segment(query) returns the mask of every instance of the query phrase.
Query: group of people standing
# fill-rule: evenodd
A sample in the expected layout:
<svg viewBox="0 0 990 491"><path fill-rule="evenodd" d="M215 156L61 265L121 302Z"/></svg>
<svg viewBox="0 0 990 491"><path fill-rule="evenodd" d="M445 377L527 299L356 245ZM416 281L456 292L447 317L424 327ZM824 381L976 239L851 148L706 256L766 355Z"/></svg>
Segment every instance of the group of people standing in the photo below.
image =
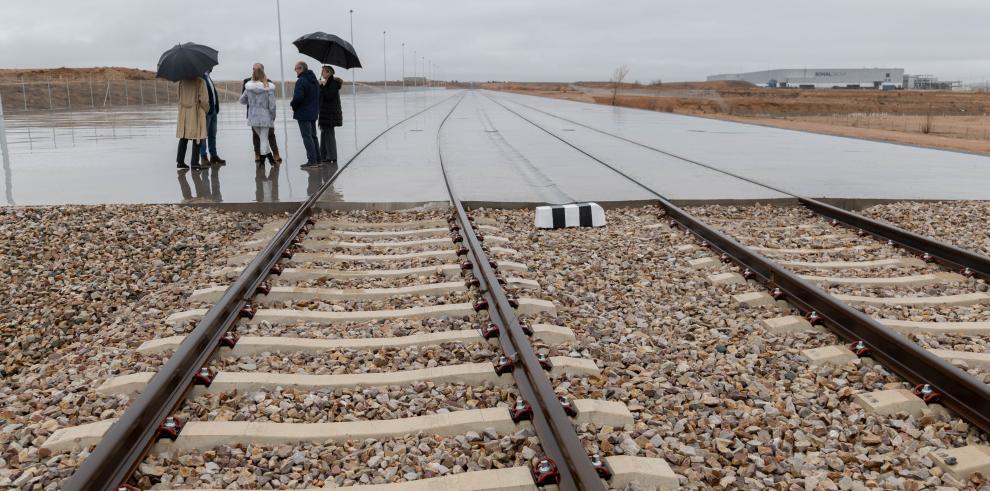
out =
<svg viewBox="0 0 990 491"><path fill-rule="evenodd" d="M342 125L342 113L339 92L344 81L334 76L334 69L328 65L323 66L321 82L304 62L300 61L295 66L297 81L290 104L305 147L307 161L300 167L311 168L326 164L335 165L337 161L335 128ZM181 169L202 169L212 165L225 165L226 161L218 156L216 147L217 119L219 112L219 98L209 72L200 77L179 81L179 109L176 135L178 139L177 167ZM239 102L247 106L247 122L252 130L252 140L256 163L263 166L266 161L275 166L282 162L273 129L277 111L275 84L266 77L263 64L257 63L253 65L251 78L244 79ZM192 149L189 166L184 163L185 154L191 139ZM317 135L317 124L321 130Z"/></svg>

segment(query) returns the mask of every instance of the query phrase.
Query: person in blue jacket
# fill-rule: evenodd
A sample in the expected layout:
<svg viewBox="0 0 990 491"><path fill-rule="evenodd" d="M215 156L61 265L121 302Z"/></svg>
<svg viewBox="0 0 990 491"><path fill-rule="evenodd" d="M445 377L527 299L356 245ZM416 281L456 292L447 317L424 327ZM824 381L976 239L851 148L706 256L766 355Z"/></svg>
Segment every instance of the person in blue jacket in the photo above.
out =
<svg viewBox="0 0 990 491"><path fill-rule="evenodd" d="M316 122L319 117L319 83L314 73L310 70L305 62L300 61L295 64L295 71L297 75L297 80L290 106L293 110L293 117L298 123L307 155L307 162L300 167L306 168L320 166L319 142L317 137Z"/></svg>

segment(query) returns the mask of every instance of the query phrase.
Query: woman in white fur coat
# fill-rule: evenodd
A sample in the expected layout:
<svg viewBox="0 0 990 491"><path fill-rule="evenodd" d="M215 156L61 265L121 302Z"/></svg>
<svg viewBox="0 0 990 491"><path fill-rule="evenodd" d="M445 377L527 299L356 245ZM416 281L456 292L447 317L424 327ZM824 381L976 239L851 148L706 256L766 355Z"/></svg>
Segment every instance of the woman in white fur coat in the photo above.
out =
<svg viewBox="0 0 990 491"><path fill-rule="evenodd" d="M268 80L263 68L256 65L252 73L252 79L245 84L245 89L239 99L241 103L248 106L248 124L258 136L261 145L259 151L261 158L258 165L264 165L266 158L272 165L276 165L268 140L268 132L273 130L276 116L276 107L275 84Z"/></svg>

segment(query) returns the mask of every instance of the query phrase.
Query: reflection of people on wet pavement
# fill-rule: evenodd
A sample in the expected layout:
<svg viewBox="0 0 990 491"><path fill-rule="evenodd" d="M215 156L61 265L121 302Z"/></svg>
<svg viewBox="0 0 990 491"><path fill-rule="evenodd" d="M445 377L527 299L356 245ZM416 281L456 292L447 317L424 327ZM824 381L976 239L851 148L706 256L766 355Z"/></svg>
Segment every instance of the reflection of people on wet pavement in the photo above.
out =
<svg viewBox="0 0 990 491"><path fill-rule="evenodd" d="M256 188L255 193L256 202L279 202L278 189L278 182L280 166L276 165L267 168L266 174L266 166L260 165L255 168L256 172L255 179Z"/></svg>
<svg viewBox="0 0 990 491"><path fill-rule="evenodd" d="M338 165L333 164L331 165L325 165L317 167L312 167L304 169L308 175L307 195L311 195L318 192L323 185L338 171ZM343 197L331 185L321 198L321 201L338 201Z"/></svg>
<svg viewBox="0 0 990 491"><path fill-rule="evenodd" d="M191 171L184 169L178 171L178 181L183 199L183 203L221 202L222 198L219 179L219 167L215 166L210 169L195 170ZM192 181L193 185L192 188L189 183L189 177ZM193 194L193 189L195 189L195 197Z"/></svg>

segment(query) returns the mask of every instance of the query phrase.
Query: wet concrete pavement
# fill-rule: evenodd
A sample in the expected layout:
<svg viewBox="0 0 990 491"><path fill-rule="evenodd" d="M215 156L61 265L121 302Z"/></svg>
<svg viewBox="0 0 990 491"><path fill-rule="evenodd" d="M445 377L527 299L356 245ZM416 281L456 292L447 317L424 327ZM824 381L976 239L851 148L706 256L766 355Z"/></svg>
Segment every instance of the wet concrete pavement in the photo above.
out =
<svg viewBox="0 0 990 491"><path fill-rule="evenodd" d="M985 157L668 114L484 91L437 90L401 93L358 94L358 124L354 125L349 95L343 97L345 126L337 131L341 164L389 126L420 111L424 112L387 131L352 162L321 200L328 203L443 202L448 198L440 168L440 156L460 197L469 201L562 203L578 201L625 201L650 199L653 195L595 160L600 160L669 198L679 200L770 199L786 195L691 163L686 158L810 197L940 199L990 199L990 158ZM295 123L289 120L287 160L280 167L256 167L242 105L229 102L222 107L218 148L229 165L200 171L175 171L174 108L31 114L7 118L11 155L9 198L18 205L62 203L300 202L332 176L336 168L300 169L304 153ZM592 127L659 149L662 153L597 132ZM286 146L281 114L275 131L281 148Z"/></svg>
<svg viewBox="0 0 990 491"><path fill-rule="evenodd" d="M990 199L990 157L782 129L665 113L564 101L506 93L489 94L527 116L539 117L551 128L576 127L572 124L537 111L542 111L640 142L682 157L745 176L799 195L813 197L886 199ZM592 131L585 129L581 137L590 147L597 148L589 135ZM672 191L671 196L678 197L682 189ZM718 194L721 185L711 189Z"/></svg>
<svg viewBox="0 0 990 491"><path fill-rule="evenodd" d="M250 128L246 124L244 107L234 102L222 104L218 128L218 152L227 162L226 166L198 171L176 171L175 108L161 106L120 108L104 111L82 111L9 115L6 119L11 155L9 204L25 205L52 204L221 202L301 202L327 169L308 172L299 167L306 159L297 124L289 117L287 153L281 112L276 116L276 139L286 161L277 168L258 169L254 162ZM388 94L374 93L358 94L358 125L353 125L353 110L350 95L341 94L346 126L337 129L338 157L344 162L362 145L395 122L452 95L448 91L435 90Z"/></svg>

